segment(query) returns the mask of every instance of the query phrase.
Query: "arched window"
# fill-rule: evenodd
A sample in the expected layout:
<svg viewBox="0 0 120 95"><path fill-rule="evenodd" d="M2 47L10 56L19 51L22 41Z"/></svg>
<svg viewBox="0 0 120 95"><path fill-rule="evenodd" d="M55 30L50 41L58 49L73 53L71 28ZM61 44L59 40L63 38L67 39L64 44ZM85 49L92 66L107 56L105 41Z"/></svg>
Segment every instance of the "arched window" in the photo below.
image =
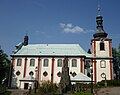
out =
<svg viewBox="0 0 120 95"><path fill-rule="evenodd" d="M35 66L35 59L30 59L30 66Z"/></svg>
<svg viewBox="0 0 120 95"><path fill-rule="evenodd" d="M101 52L103 50L105 50L104 42L100 42L100 48Z"/></svg>
<svg viewBox="0 0 120 95"><path fill-rule="evenodd" d="M106 61L105 60L101 60L100 63L100 67L102 68L106 68Z"/></svg>
<svg viewBox="0 0 120 95"><path fill-rule="evenodd" d="M17 59L17 66L21 66L22 64L22 59Z"/></svg>
<svg viewBox="0 0 120 95"><path fill-rule="evenodd" d="M57 63L57 67L62 67L62 59L58 59Z"/></svg>
<svg viewBox="0 0 120 95"><path fill-rule="evenodd" d="M44 67L48 67L48 64L49 60L48 59L44 59L43 67L44 65Z"/></svg>
<svg viewBox="0 0 120 95"><path fill-rule="evenodd" d="M72 61L72 67L77 67L77 61L78 60L74 59Z"/></svg>

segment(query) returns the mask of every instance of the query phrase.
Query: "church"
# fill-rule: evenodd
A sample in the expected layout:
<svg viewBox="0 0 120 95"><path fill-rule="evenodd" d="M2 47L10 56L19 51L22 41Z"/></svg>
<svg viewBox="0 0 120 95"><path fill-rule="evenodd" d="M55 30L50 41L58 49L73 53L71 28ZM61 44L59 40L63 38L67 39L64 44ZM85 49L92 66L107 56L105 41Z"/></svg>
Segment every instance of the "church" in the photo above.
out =
<svg viewBox="0 0 120 95"><path fill-rule="evenodd" d="M113 78L113 74L112 55L112 39L108 38L107 36L108 34L104 31L103 24L103 18L99 13L100 9L98 7L98 15L96 18L97 27L96 31L93 35L93 37L91 40L91 48L90 52L87 52L83 50L79 44L29 44L28 39L28 35L25 36L23 42L17 45L16 44L16 49L11 55L12 63L13 67L11 83L11 87L17 87L23 89L28 89L29 85L33 86L34 81L38 81L40 83L43 81L48 81L48 80L54 83L59 83L60 81L61 72L64 58L67 57L68 61L69 73L71 79L81 74L91 79L90 80L90 81L94 81L94 83L96 83L102 80L112 80ZM82 81L86 81L86 79L82 79Z"/></svg>

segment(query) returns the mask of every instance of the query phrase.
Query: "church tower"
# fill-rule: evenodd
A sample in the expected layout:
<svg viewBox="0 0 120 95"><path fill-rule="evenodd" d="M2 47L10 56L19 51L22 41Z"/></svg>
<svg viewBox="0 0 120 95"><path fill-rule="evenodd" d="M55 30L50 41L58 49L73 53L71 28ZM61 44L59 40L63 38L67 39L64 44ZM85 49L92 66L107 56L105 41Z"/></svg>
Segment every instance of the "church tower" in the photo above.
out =
<svg viewBox="0 0 120 95"><path fill-rule="evenodd" d="M98 5L98 16L96 18L97 27L96 27L97 29L95 33L93 35L94 38L91 41L92 51L93 57L94 55L93 62L93 81L98 82L102 80L112 80L113 78L113 73L112 58L112 39L108 38L107 36L108 34L104 31L103 26L103 18L100 14L100 2Z"/></svg>

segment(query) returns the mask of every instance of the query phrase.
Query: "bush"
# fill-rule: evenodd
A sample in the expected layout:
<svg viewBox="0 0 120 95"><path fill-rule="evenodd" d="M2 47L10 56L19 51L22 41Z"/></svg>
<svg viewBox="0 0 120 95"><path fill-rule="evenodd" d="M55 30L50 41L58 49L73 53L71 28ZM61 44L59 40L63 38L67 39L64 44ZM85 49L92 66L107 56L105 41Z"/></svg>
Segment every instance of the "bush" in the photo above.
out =
<svg viewBox="0 0 120 95"><path fill-rule="evenodd" d="M120 80L106 80L107 84L107 86L120 86ZM105 86L105 80L101 80L103 81L96 83L100 86Z"/></svg>
<svg viewBox="0 0 120 95"><path fill-rule="evenodd" d="M92 88L97 88L97 85L95 84L90 84L92 83L87 84L83 83L77 83L73 85L72 86L72 92L91 92L91 88L94 87Z"/></svg>
<svg viewBox="0 0 120 95"><path fill-rule="evenodd" d="M61 95L60 88L59 89L58 84L50 82L51 81L45 81L40 84L39 85L37 91L37 93L35 94L34 89L31 91L29 95L57 95ZM73 93L71 92L69 92L65 95L93 95L90 93L91 91L90 92L91 88L91 84L90 84L76 83L78 84L74 84L74 88ZM76 92L79 91L81 92Z"/></svg>
<svg viewBox="0 0 120 95"><path fill-rule="evenodd" d="M38 89L38 93L42 95L45 94L55 94L59 93L59 89L57 85L58 84L53 83L49 81L43 81L45 82L41 82L43 83L39 85Z"/></svg>

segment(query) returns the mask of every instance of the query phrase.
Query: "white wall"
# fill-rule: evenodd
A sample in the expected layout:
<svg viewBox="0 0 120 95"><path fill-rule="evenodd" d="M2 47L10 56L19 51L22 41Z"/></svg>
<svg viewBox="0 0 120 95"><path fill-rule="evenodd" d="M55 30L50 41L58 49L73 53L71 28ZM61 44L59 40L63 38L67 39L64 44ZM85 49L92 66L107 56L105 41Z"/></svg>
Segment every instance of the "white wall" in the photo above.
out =
<svg viewBox="0 0 120 95"><path fill-rule="evenodd" d="M69 72L70 76L72 77L70 73L71 71L72 73L75 72L76 74L80 73L81 69L80 71L81 68L81 65L80 58L72 57L74 58L68 58L68 62ZM65 60L62 58L55 58L54 65L54 79L53 79L55 83L59 83L60 81L60 77L57 76L57 73L60 72L62 73L62 67L57 67L57 60L60 59ZM77 61L77 67L72 67L72 59L76 59ZM84 65L84 61L83 64ZM82 67L84 68L84 66ZM84 73L84 69L83 70Z"/></svg>
<svg viewBox="0 0 120 95"><path fill-rule="evenodd" d="M26 77L27 77L31 76L28 74L32 71L34 73L33 77L36 78L35 68L38 67L38 58L36 57L29 57L27 58L26 71ZM35 59L35 66L30 66L30 59Z"/></svg>
<svg viewBox="0 0 120 95"><path fill-rule="evenodd" d="M57 67L57 63L58 59L62 59L62 63L63 62L63 58L61 57L57 58L55 58L54 63L54 75L53 82L55 83L59 83L60 81L60 77L57 76L57 73L60 72L62 73L62 67Z"/></svg>
<svg viewBox="0 0 120 95"><path fill-rule="evenodd" d="M51 82L51 76L52 64L52 56L51 58L47 57L49 58L41 58L41 64L40 62L41 66L41 73L40 71L41 74L40 74L42 82L43 81L50 80ZM49 60L48 67L44 67L43 65L44 61L44 59L48 59ZM49 74L45 77L43 74L45 71Z"/></svg>
<svg viewBox="0 0 120 95"><path fill-rule="evenodd" d="M25 61L24 58L20 57L18 57L22 59L22 65L21 66L17 66L17 62L18 56L16 59L15 57L14 63L13 70L14 68L13 72L12 77L13 75L12 80L12 86L15 87L15 86L19 87L20 82L18 81L23 78L24 66ZM20 75L18 77L16 74L17 71L20 71Z"/></svg>
<svg viewBox="0 0 120 95"><path fill-rule="evenodd" d="M16 79L17 77L17 82L15 82L17 83L17 87L21 86L20 85L20 81L18 80L25 79L29 76L30 76L29 74L32 70L34 74L33 76L35 79L36 74L35 73L35 67L38 67L38 57L27 57L26 70L26 76L27 77L23 78L24 71L25 57L21 58L23 57L19 57L22 59L22 66L16 66L17 64L17 59L18 59L16 56L14 63L14 67L15 71L14 74ZM52 57L41 57L40 60L40 65L39 69L40 67L39 74L39 82L43 81L46 80L44 81L48 80L51 81L52 65ZM81 62L80 58L72 57L73 58L68 58L68 61L69 73L72 72L72 73L75 72L77 74L81 72ZM60 81L60 77L57 76L58 71L59 72L62 72L62 67L57 67L57 63L58 59L60 59L64 60L64 57L54 57L54 67L53 82L55 83L59 83ZM44 61L44 59L48 59L49 61L48 67L44 67L43 65ZM76 59L77 61L77 67L72 67L72 59ZM31 58L35 59L35 66L30 66L30 59L33 59ZM18 70L22 73L18 76L16 74L16 73ZM46 77L42 74L46 71L48 74ZM22 89L23 87L23 82L21 85ZM13 80L12 84L13 84L15 83L14 80ZM84 67L84 61L83 63L83 69ZM83 71L84 73L84 68ZM72 77L71 74L70 76Z"/></svg>
<svg viewBox="0 0 120 95"><path fill-rule="evenodd" d="M96 56L103 57L105 56L106 58L106 56L109 57L109 41L104 41L105 49L104 51L100 51L100 41L96 41Z"/></svg>
<svg viewBox="0 0 120 95"><path fill-rule="evenodd" d="M108 58L112 56L110 56L110 52L109 41L104 41L104 46L105 44L104 48L105 46L105 50L100 50L100 42L102 41L95 41L95 45L94 46L94 41L92 41L92 52L94 56L94 50L95 48L96 53L95 51L96 55L95 53L96 56L94 57L100 58L98 59L93 58L96 60L96 82L103 80L105 79L101 77L101 74L104 73L106 74L106 79L109 80L110 80L110 58ZM106 68L101 68L100 66L100 62L101 60L105 60L106 64ZM94 68L94 62L93 65L93 73L95 73Z"/></svg>
<svg viewBox="0 0 120 95"><path fill-rule="evenodd" d="M106 79L109 80L110 80L110 60L105 60L106 62L106 67L105 68L101 68L100 65L100 61L102 60L95 60L97 61L96 65L97 63L96 68L97 73L96 71L97 82L105 79L101 77L101 74L104 73L106 74Z"/></svg>

